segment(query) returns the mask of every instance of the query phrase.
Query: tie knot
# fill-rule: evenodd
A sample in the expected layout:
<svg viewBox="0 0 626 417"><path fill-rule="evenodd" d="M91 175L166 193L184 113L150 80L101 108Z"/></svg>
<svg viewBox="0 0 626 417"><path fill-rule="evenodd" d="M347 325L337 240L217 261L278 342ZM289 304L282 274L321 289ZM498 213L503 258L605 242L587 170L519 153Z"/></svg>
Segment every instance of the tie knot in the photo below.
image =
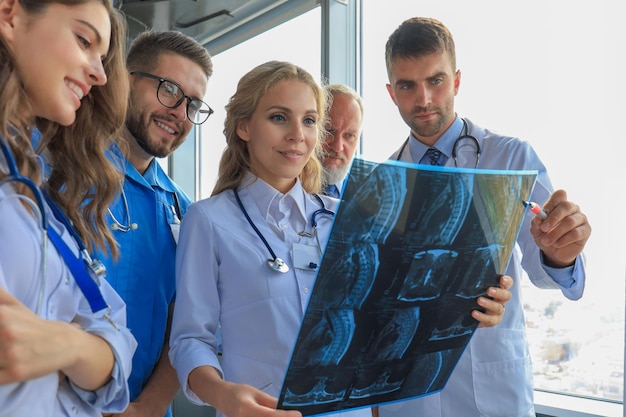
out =
<svg viewBox="0 0 626 417"><path fill-rule="evenodd" d="M427 158L427 162L431 165L439 166L442 165L442 159L443 155L440 151L435 148L429 148L426 153L425 155Z"/></svg>
<svg viewBox="0 0 626 417"><path fill-rule="evenodd" d="M335 184L329 184L326 190L326 195L337 198L341 197L340 196L339 190Z"/></svg>

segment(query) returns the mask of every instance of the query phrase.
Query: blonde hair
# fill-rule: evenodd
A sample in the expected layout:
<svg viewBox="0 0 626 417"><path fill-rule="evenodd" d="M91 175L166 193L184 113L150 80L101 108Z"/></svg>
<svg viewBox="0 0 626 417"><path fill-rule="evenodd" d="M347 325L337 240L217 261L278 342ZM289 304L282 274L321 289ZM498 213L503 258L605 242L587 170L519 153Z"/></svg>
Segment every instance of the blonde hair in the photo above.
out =
<svg viewBox="0 0 626 417"><path fill-rule="evenodd" d="M114 143L124 146L118 139L124 123L127 108L128 80L124 63L126 36L126 22L120 12L113 7L110 0L19 0L22 7L34 19L40 18L50 4L57 3L71 6L96 1L104 5L110 17L111 27L110 47L103 64L108 81L105 85L93 87L88 95L84 97L73 124L69 126L62 126L55 122L34 117L29 100L14 60L4 40L0 36L0 94L0 129L14 156L20 172L39 184L40 176L30 139L33 126L37 126L41 132L42 140L38 150L45 151L51 173L45 187L50 196L66 214L89 250L110 248L115 257L118 253L117 245L105 220L106 211L120 191L122 176L107 153ZM22 187L16 187L18 192L27 193Z"/></svg>
<svg viewBox="0 0 626 417"><path fill-rule="evenodd" d="M240 123L251 118L259 102L268 90L280 82L290 80L299 80L310 86L315 96L317 106L318 118L316 122L318 135L314 151L299 176L304 189L309 193L320 192L322 167L320 160L322 149L321 142L325 133L324 129L327 106L326 93L310 73L302 68L288 62L278 61L270 61L256 67L243 76L239 82L236 91L225 108L227 112L224 129L227 145L219 164L218 179L212 193L214 195L229 189L235 189L240 186L245 174L250 168L250 157L248 151L247 142L243 141L237 133L237 128Z"/></svg>

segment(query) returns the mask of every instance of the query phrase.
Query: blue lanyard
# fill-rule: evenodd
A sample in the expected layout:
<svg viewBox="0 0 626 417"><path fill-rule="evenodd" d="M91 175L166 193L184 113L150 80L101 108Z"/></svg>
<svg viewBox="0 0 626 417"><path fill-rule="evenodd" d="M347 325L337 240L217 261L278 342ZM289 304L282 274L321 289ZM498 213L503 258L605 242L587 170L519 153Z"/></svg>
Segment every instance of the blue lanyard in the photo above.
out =
<svg viewBox="0 0 626 417"><path fill-rule="evenodd" d="M109 316L111 308L106 302L98 286L97 280L105 275L105 270L103 265L97 260L92 260L87 251L82 240L66 215L50 197L45 191L40 191L51 209L56 219L62 222L79 246L80 252L78 257L74 256L71 250L56 231L51 226L47 232L52 242L70 270L76 282L89 304L93 314L105 310L102 317L106 319L115 327L118 328ZM94 277L90 276L89 269L93 273Z"/></svg>
<svg viewBox="0 0 626 417"><path fill-rule="evenodd" d="M100 311L108 307L99 289L95 280L91 278L81 257L75 257L70 249L57 232L51 227L48 232L49 237L59 253L63 258L88 302L93 313Z"/></svg>
<svg viewBox="0 0 626 417"><path fill-rule="evenodd" d="M44 233L44 240L48 236L70 270L77 284L90 305L91 311L95 314L104 310L101 317L107 319L116 329L118 328L109 315L112 308L106 303L96 280L105 275L105 269L100 261L91 259L80 237L65 214L60 209L56 203L30 179L20 174L18 170L11 152L3 137L0 136L0 149L4 155L8 167L9 173L6 178L1 181L0 185L13 181L19 182L27 186L34 196L41 215L41 226ZM48 203L56 219L62 222L78 244L80 251L79 257L75 257L71 250L56 231L48 225L45 212L44 199ZM88 268L93 272L94 278L90 275Z"/></svg>

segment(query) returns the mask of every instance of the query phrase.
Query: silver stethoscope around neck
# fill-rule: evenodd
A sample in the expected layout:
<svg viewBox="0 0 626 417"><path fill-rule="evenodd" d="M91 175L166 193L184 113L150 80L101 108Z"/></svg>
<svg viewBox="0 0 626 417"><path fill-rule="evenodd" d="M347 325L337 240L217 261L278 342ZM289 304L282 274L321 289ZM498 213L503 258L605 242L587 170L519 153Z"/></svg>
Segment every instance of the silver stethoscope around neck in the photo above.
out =
<svg viewBox="0 0 626 417"><path fill-rule="evenodd" d="M110 208L106 209L113 222L110 226L112 230L126 233L138 229L138 225L136 222L132 222L128 201L122 183L121 186L121 198L124 211L123 215L125 216L126 222L115 217ZM177 223L179 223L182 218L182 212L179 198L176 192L171 192L174 202L174 206L171 206Z"/></svg>
<svg viewBox="0 0 626 417"><path fill-rule="evenodd" d="M13 155L4 138L0 136L0 148L4 156L8 170L8 175L0 181L0 187L12 182L22 184L32 193L34 200L17 192L7 195L6 199L14 197L29 205L36 215L42 234L42 242L41 271L40 286L35 313L39 314L42 306L45 293L47 244L48 239L51 241L69 269L81 291L87 300L95 317L97 312L104 312L99 316L110 322L114 328L119 329L110 316L111 308L106 302L100 291L98 281L106 276L106 269L101 261L90 256L82 240L69 219L52 199L29 178L21 174L18 169ZM77 257L54 228L49 227L45 204L46 202L50 208L55 218L62 223L75 241L79 248L79 256Z"/></svg>
<svg viewBox="0 0 626 417"><path fill-rule="evenodd" d="M457 148L459 144L467 140L472 141L476 149L475 165L474 168L477 168L480 158L481 152L481 148L479 143L475 136L469 134L469 129L467 123L462 117L461 119L463 123L463 128L459 136L455 141L453 146L451 155L454 161L455 167L458 167L457 154ZM405 141L400 149L400 150L396 159L399 162L403 153L410 140L410 135Z"/></svg>
<svg viewBox="0 0 626 417"><path fill-rule="evenodd" d="M282 273L286 273L289 271L289 267L283 259L277 257L275 253L263 235L253 222L246 210L242 202L236 189L233 189L235 197L240 208L250 225L269 251L271 258L267 260L268 266L273 270ZM322 251L317 232L317 215L328 215L333 217L336 213L326 208L323 201L319 195L313 193L313 195L321 206L321 208L314 211L311 217L311 222L313 233L312 235L306 232L300 232L299 235L304 236L314 236L317 242L318 248L320 255ZM309 263L309 268L314 269L318 268L316 263Z"/></svg>
<svg viewBox="0 0 626 417"><path fill-rule="evenodd" d="M125 216L127 223L125 224L123 223L115 217L110 208L107 208L108 213L111 218L114 222L110 226L112 230L121 232L126 233L132 230L136 230L138 227L137 223L132 223L131 219L129 207L125 192L122 185L120 188L121 190L121 196L123 207L124 205Z"/></svg>

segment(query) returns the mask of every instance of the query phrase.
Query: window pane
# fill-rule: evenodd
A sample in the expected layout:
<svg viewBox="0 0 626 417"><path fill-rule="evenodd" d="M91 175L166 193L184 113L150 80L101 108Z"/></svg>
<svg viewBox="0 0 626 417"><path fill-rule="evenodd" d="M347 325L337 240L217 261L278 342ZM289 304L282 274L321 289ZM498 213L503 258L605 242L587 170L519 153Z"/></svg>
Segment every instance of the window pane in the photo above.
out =
<svg viewBox="0 0 626 417"><path fill-rule="evenodd" d="M201 197L209 197L217 178L219 160L226 143L223 134L225 114L224 107L235 91L237 83L243 75L254 67L269 60L282 60L291 62L304 68L319 79L321 72L321 46L320 9L319 7L213 57L214 72L209 81L204 101L216 111L202 126L201 159Z"/></svg>

